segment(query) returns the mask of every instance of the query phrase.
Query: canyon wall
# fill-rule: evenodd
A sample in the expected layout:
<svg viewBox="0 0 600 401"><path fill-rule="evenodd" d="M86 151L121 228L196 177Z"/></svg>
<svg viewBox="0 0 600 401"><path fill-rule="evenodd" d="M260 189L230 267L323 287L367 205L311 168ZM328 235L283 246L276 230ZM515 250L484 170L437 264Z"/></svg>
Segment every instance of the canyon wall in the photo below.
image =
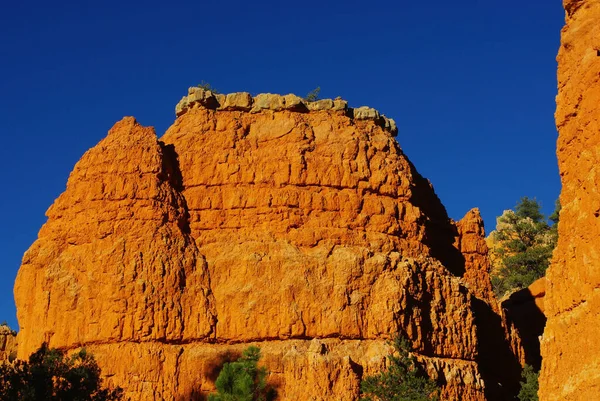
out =
<svg viewBox="0 0 600 401"><path fill-rule="evenodd" d="M546 294L544 301L545 313L548 319L541 346L542 354L542 370L540 380L540 400L546 401L597 400L600 393L600 345L597 340L600 320L600 255L597 242L600 237L600 115L598 110L600 98L600 0L563 0L566 13L566 24L562 32L561 44L558 56L558 88L556 122L559 133L557 152L562 188L560 199L562 207L560 217L558 246L554 253L552 263L547 273Z"/></svg>
<svg viewBox="0 0 600 401"><path fill-rule="evenodd" d="M109 383L123 386L127 396L137 400L199 400L212 390L220 366L250 344L259 346L280 400L358 400L360 379L381 370L390 351L387 341L398 333L408 337L415 355L442 388L442 400L509 400L516 390L519 373L518 341L509 329L492 294L483 225L477 209L470 212L458 224L451 221L428 181L418 174L395 140L395 122L366 107L352 109L341 99L306 102L295 96L234 94L220 95L192 87L176 108L177 119L159 141L153 129L140 126L131 116L117 123L103 140L83 156L70 175L65 192L52 205L37 240L26 253L14 287L19 323L19 356L23 359L43 343L66 349L85 347L94 353Z"/></svg>

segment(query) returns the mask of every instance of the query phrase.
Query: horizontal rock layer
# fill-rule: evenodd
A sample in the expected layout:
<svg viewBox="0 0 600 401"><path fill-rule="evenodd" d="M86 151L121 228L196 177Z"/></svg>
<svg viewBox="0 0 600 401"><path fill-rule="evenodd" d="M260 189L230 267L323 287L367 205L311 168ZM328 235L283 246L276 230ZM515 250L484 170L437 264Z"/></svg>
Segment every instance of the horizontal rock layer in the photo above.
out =
<svg viewBox="0 0 600 401"><path fill-rule="evenodd" d="M356 120L371 120L394 134L398 133L395 121L382 115L375 109L365 106L357 108L349 108L348 103L340 98L309 101L292 94L284 95L265 93L253 97L247 92L239 92L227 94L220 94L197 87L189 87L188 95L183 97L176 107L175 111L177 116L181 116L193 107L199 107L216 110L233 111L244 111L252 113L257 113L265 110L278 111L286 110L297 112L322 111L331 111L340 112Z"/></svg>
<svg viewBox="0 0 600 401"><path fill-rule="evenodd" d="M70 175L67 188L48 211L48 221L25 256L14 287L21 330L18 355L25 357L45 341L58 348L73 349L84 346L94 351L109 380L124 387L128 395L137 400L175 399L212 390L221 357L258 342L273 383L283 399L357 400L360 379L380 369L389 350L386 341L399 333L408 337L414 351L442 387L443 400L498 400L514 391L514 373L518 373L518 360L512 353L505 323L491 294L482 221L475 210L457 225L450 220L428 181L422 178L404 155L388 129L372 119L362 119L335 108L304 112L267 107L255 113L233 105L275 104L278 99L193 92L218 101L217 106L202 99L186 110L158 142L153 131L128 118L116 124L105 139L84 155ZM284 95L285 105L298 100Z"/></svg>
<svg viewBox="0 0 600 401"><path fill-rule="evenodd" d="M260 347L263 356L261 363L269 368L268 384L277 391L278 399L289 400L330 400L353 401L358 399L361 378L376 373L385 368L387 362L383 356L391 352L390 346L384 340L362 340L315 339L309 340L266 341L244 344L206 344L200 343L176 345L157 343L128 343L105 345L93 345L88 347L102 366L106 366L104 373L109 376L108 384L128 383L126 395L138 400L152 400L161 399L182 401L195 400L214 390L214 382L223 363L237 358L246 346L251 344ZM450 400L467 399L481 399L483 383L479 377L476 362L439 358L419 357L431 376L449 380L449 385L444 388L442 398ZM131 377L131 371L155 372L144 376ZM131 364L124 364L124 359Z"/></svg>

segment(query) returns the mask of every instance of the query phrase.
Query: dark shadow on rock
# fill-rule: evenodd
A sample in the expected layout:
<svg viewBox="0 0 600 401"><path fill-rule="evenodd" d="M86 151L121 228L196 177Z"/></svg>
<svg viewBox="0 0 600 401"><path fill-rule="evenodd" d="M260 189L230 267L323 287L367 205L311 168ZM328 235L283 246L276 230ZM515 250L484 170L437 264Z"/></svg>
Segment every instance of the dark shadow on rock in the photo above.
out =
<svg viewBox="0 0 600 401"><path fill-rule="evenodd" d="M486 401L500 401L515 400L520 388L521 366L517 357L514 353L508 339L500 316L484 301L472 297L478 341L478 353L477 362L486 387L485 391Z"/></svg>
<svg viewBox="0 0 600 401"><path fill-rule="evenodd" d="M363 366L355 362L350 358L349 357L349 362L351 370L355 374L359 381L360 382L362 381L364 373L364 369Z"/></svg>
<svg viewBox="0 0 600 401"><path fill-rule="evenodd" d="M445 208L436 194L429 180L420 175L412 163L408 160L413 178L413 185L411 188L412 195L410 201L421 210L424 216L424 222L425 232L423 243L429 247L431 251L431 256L438 260L455 276L462 277L466 271L464 255L454 245L455 238L458 236L458 231L456 226L449 217Z"/></svg>
<svg viewBox="0 0 600 401"><path fill-rule="evenodd" d="M546 318L544 314L536 304L535 299L530 290L527 288L514 293L506 300L502 304L503 309L505 309L507 317L513 324L518 331L524 350L526 363L534 368L534 370L539 371L542 362L539 337L543 334L546 322Z"/></svg>
<svg viewBox="0 0 600 401"><path fill-rule="evenodd" d="M433 295L427 283L423 266L419 265L416 270L412 271L410 280L414 284L414 288L418 291L416 294L411 291L406 291L406 307L397 323L398 325L397 329L400 336L405 338L414 343L419 336L417 332L410 336L405 329L411 324L410 322L416 320L417 314L420 319L418 325L419 331L423 340L420 348L416 349L420 354L431 357L436 356L432 344L431 338L434 332L433 323L431 319L431 315Z"/></svg>
<svg viewBox="0 0 600 401"><path fill-rule="evenodd" d="M163 152L162 179L169 182L174 189L178 191L183 191L183 179L182 174L180 168L178 155L176 152L174 145L171 144L167 145L159 141L161 147Z"/></svg>
<svg viewBox="0 0 600 401"><path fill-rule="evenodd" d="M179 163L179 159L173 144L166 145L162 142L158 141L163 151L162 170L160 177L163 181L169 182L173 189L178 192L185 211L182 216L179 217L178 225L182 232L186 234L191 234L189 209L185 198L182 193L184 189L183 179Z"/></svg>
<svg viewBox="0 0 600 401"><path fill-rule="evenodd" d="M190 394L176 397L176 401L204 401L208 400L208 396L206 394L202 393L199 391L192 391Z"/></svg>

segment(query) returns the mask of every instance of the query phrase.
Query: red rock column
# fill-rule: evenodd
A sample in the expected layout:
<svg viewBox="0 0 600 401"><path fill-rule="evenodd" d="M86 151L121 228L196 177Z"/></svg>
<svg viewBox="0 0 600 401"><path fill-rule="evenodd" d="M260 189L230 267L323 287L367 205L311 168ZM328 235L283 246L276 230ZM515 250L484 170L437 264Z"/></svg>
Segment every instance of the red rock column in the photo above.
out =
<svg viewBox="0 0 600 401"><path fill-rule="evenodd" d="M559 227L559 242L547 275L547 288L545 306L548 319L541 346L543 360L540 381L540 401L598 400L600 396L600 344L597 337L600 332L600 252L598 247L600 235L600 112L599 108L600 92L600 0L563 0L566 13L566 25L562 31L561 47L558 56L558 82L559 90L557 98L556 122L559 133L557 152L562 185L560 200L562 205Z"/></svg>

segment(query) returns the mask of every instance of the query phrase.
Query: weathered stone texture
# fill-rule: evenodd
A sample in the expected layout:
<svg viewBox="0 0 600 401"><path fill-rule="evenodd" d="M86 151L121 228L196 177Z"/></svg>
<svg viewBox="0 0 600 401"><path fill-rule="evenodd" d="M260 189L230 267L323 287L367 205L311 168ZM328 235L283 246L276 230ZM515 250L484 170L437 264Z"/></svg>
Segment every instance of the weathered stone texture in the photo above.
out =
<svg viewBox="0 0 600 401"><path fill-rule="evenodd" d="M455 245L461 252L465 259L465 272L462 278L466 284L477 297L489 303L494 309L498 306L493 291L490 276L491 265L488 255L488 249L485 237L485 231L483 221L480 214L479 209L471 209L457 224L458 234Z"/></svg>
<svg viewBox="0 0 600 401"><path fill-rule="evenodd" d="M259 345L281 400L357 400L361 377L381 369L389 349L385 342L399 332L408 337L417 356L442 385L443 400L502 399L490 393L498 384L511 389L505 377L481 363L511 349L491 294L483 252L483 225L474 211L456 226L448 217L432 188L402 153L391 131L373 119L353 119L337 98L330 109L300 112L285 108L299 102L295 97L274 95L253 98L253 114L245 94L223 95L215 107L210 94L189 90L194 102L188 102L171 128L158 142L152 129L142 127L129 117L118 123L100 143L84 155L69 178L66 190L48 211L48 221L24 258L14 289L21 328L19 355L24 358L44 341L67 350L85 346L94 352L110 381L125 387L127 395L137 400L181 400L212 390L220 362L251 343ZM496 342L482 338L485 332L494 332Z"/></svg>
<svg viewBox="0 0 600 401"><path fill-rule="evenodd" d="M11 358L16 357L17 349L17 340L16 333L8 327L4 325L0 325L0 364L10 360Z"/></svg>
<svg viewBox="0 0 600 401"><path fill-rule="evenodd" d="M152 128L143 128L132 118L125 118L113 127L106 138L82 157L69 177L66 190L47 212L48 220L39 233L39 238L26 253L15 284L15 298L18 306L20 357L24 357L46 340L52 346L72 346L92 343L134 341L179 341L205 338L213 334L216 322L214 304L208 284L207 264L188 233L184 198L174 187L176 179L167 163L169 150L159 144Z"/></svg>
<svg viewBox="0 0 600 401"><path fill-rule="evenodd" d="M547 401L561 400L566 401L597 399L600 392L600 344L597 340L600 320L600 254L597 249L600 236L600 115L598 108L600 97L600 0L564 0L563 4L566 10L566 24L562 32L561 45L558 56L558 88L556 122L559 133L557 152L562 188L560 199L562 207L560 216L558 245L548 272L544 309L548 319L542 342L542 371L540 379L540 400Z"/></svg>

